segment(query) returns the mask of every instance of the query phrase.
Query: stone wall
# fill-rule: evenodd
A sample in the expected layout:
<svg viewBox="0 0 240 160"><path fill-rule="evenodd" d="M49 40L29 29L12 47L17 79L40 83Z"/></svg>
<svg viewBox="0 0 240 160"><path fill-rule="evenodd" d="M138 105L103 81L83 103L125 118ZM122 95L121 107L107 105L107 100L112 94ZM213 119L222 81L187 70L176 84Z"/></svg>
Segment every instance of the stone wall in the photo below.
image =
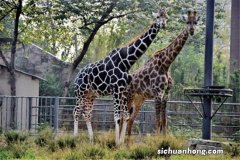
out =
<svg viewBox="0 0 240 160"><path fill-rule="evenodd" d="M45 51L39 47L33 44L30 45L26 45L25 47L18 47L16 51L16 59L15 63L16 69L18 69L31 74L41 77L45 78L46 74L49 73L53 73L57 76L60 77L63 83L66 79L68 75L70 67L71 67L71 63L65 62L61 60L55 56L50 53ZM10 61L10 54L7 54L6 58ZM0 63L4 64L3 63L1 59L0 57ZM75 74L76 74L78 70L77 70Z"/></svg>

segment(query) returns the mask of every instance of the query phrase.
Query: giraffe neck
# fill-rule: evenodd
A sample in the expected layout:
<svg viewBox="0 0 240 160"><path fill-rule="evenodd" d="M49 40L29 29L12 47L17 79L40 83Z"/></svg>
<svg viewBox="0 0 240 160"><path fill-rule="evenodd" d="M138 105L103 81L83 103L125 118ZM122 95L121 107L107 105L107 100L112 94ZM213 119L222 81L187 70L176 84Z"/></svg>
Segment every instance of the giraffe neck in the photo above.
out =
<svg viewBox="0 0 240 160"><path fill-rule="evenodd" d="M147 49L150 45L156 36L159 30L159 28L156 23L153 23L150 28L135 41L133 42L129 45L121 49L123 50L122 52L120 51L121 56L123 59L123 61L122 61L128 70L129 70L134 63L145 53Z"/></svg>
<svg viewBox="0 0 240 160"><path fill-rule="evenodd" d="M161 64L164 70L166 71L168 70L170 66L178 55L184 46L189 36L188 30L186 29L175 38L174 41L171 42L169 46L165 48L156 54L154 57L157 57L157 61L161 61Z"/></svg>

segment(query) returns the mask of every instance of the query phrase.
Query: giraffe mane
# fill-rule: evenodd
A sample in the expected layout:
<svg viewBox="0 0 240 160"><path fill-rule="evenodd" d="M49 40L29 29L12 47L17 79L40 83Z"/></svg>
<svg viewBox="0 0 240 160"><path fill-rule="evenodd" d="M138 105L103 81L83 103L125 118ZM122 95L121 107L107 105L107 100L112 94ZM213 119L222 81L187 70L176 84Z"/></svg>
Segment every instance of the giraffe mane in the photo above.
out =
<svg viewBox="0 0 240 160"><path fill-rule="evenodd" d="M142 36L154 23L150 25L150 27L145 28L142 32L133 38L124 45L127 46L128 46L134 42Z"/></svg>
<svg viewBox="0 0 240 160"><path fill-rule="evenodd" d="M173 46L174 41L185 32L187 31L187 28L183 30L183 31L178 34L178 36L173 39L170 43L171 44L169 44L165 47L157 51L153 54L153 57L158 56L156 55L160 55L158 54L167 48L169 48L172 44Z"/></svg>

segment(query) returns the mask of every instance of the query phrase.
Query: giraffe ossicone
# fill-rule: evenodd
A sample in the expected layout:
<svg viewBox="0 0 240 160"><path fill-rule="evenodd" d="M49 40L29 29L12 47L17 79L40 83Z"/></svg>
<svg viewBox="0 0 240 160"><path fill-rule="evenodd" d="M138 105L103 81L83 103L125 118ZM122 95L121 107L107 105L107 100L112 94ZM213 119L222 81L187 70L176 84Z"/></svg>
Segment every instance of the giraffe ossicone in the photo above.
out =
<svg viewBox="0 0 240 160"><path fill-rule="evenodd" d="M141 107L146 99L155 99L156 121L156 127L157 133L163 132L165 136L167 131L166 105L169 98L169 91L172 87L173 81L169 72L169 68L185 44L189 36L194 34L196 24L199 19L195 11L188 11L186 16L185 21L188 27L181 33L165 48L155 52L155 53L148 61L145 65L132 74L131 73L132 80L130 84L127 89L129 94L128 97L128 107L130 112L130 118L128 122L128 144L130 140L132 126L135 119Z"/></svg>
<svg viewBox="0 0 240 160"><path fill-rule="evenodd" d="M166 24L167 14L165 10L160 9L157 14L155 22L151 26L148 30L136 40L129 45L125 47L119 48L113 50L103 59L92 64L89 64L82 69L78 74L75 80L75 89L76 105L73 112L74 116L74 135L77 135L78 131L78 119L81 114L86 122L89 135L90 141L93 141L93 133L92 128L91 121L93 106L93 102L96 97L101 96L109 95L113 94L114 108L115 134L115 139L116 145L124 142L126 129L127 125L127 121L129 118L129 114L127 106L127 91L126 89L129 84L131 80L131 76L129 76L128 72L131 67L145 52L152 42L157 35L159 29L165 27ZM120 132L120 119L123 118L123 125ZM119 111L124 111L121 115Z"/></svg>

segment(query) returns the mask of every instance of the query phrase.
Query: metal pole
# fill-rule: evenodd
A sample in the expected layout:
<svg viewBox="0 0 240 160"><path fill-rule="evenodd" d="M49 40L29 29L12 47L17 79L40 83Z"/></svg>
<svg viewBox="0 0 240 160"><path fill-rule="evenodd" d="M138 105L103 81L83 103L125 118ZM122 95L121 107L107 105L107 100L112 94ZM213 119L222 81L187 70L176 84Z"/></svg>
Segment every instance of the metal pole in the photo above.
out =
<svg viewBox="0 0 240 160"><path fill-rule="evenodd" d="M32 128L32 97L29 97L29 111L28 115L29 113L28 117L28 121L29 125L27 126L30 128L28 128L30 132Z"/></svg>
<svg viewBox="0 0 240 160"><path fill-rule="evenodd" d="M210 86L213 84L213 59L213 45L214 17L214 8L215 0L207 0L206 21L206 32L205 51L205 59L204 78L204 85L205 87ZM211 121L212 107L212 103L211 105L212 100L210 96L204 96L203 103L203 108L204 114L202 128L202 138L205 139L211 139L212 126Z"/></svg>
<svg viewBox="0 0 240 160"><path fill-rule="evenodd" d="M55 97L54 100L55 101L54 104L54 132L57 133L58 131L58 118L59 112L58 114L59 106L59 97Z"/></svg>

